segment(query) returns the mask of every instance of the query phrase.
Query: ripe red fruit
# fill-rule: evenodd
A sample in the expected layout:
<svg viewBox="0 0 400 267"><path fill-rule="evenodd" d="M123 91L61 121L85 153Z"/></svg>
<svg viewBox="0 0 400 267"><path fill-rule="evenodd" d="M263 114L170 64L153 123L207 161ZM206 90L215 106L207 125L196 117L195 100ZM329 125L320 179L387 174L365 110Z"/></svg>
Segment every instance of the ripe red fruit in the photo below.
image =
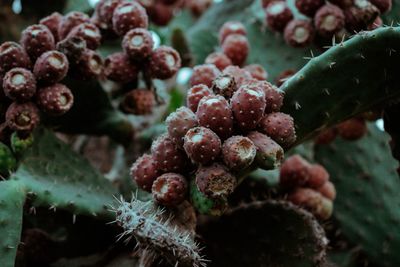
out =
<svg viewBox="0 0 400 267"><path fill-rule="evenodd" d="M354 5L354 0L331 0L329 1L332 5L333 4L341 8L341 9L345 9L353 5Z"/></svg>
<svg viewBox="0 0 400 267"><path fill-rule="evenodd" d="M367 29L371 31L381 27L383 26L383 22L381 18L379 16L369 25L368 25Z"/></svg>
<svg viewBox="0 0 400 267"><path fill-rule="evenodd" d="M155 200L159 203L166 206L174 206L179 204L184 201L186 196L188 192L188 184L186 180L182 175L174 173L165 173L159 177L153 182L152 189L152 194Z"/></svg>
<svg viewBox="0 0 400 267"><path fill-rule="evenodd" d="M370 0L370 3L377 7L379 10L381 14L382 14L386 13L390 11L392 7L392 0Z"/></svg>
<svg viewBox="0 0 400 267"><path fill-rule="evenodd" d="M85 14L81 12L75 11L71 12L70 12L63 17L59 25L58 31L59 35L59 40L61 40L65 39L72 29L81 24L86 23L90 23L90 18Z"/></svg>
<svg viewBox="0 0 400 267"><path fill-rule="evenodd" d="M108 56L105 61L104 69L104 73L107 79L117 82L122 83L126 83L131 82L137 79L138 71L138 67L130 61L126 54L121 52L117 52Z"/></svg>
<svg viewBox="0 0 400 267"><path fill-rule="evenodd" d="M277 112L275 113L271 113L264 116L261 120L259 124L260 130L269 136L284 148L290 147L296 140L296 136L293 118L289 115L281 112Z"/></svg>
<svg viewBox="0 0 400 267"><path fill-rule="evenodd" d="M103 71L103 60L100 55L96 52L92 50L88 49L85 49L76 64L76 68L73 69L79 73L79 77L82 79L88 79L95 78L101 75ZM113 74L116 75L111 77L116 77L117 75Z"/></svg>
<svg viewBox="0 0 400 267"><path fill-rule="evenodd" d="M216 95L218 96L207 96L201 99L199 103L196 115L198 119L201 126L209 128L213 131L223 140L231 136L233 129L233 119L231 110L227 101L224 97Z"/></svg>
<svg viewBox="0 0 400 267"><path fill-rule="evenodd" d="M47 27L43 25L38 24L36 25L32 25L27 28L22 32L20 42L32 60L35 60L46 51L53 50L55 49L55 41L53 35Z"/></svg>
<svg viewBox="0 0 400 267"><path fill-rule="evenodd" d="M334 5L330 4L326 4L320 8L316 13L314 19L314 25L316 30L319 35L325 38L330 38L336 33L343 29L345 25L345 16L342 10L338 7Z"/></svg>
<svg viewBox="0 0 400 267"><path fill-rule="evenodd" d="M215 161L219 155L221 151L221 141L219 137L214 132L207 128L203 127L196 127L189 130L186 134L184 138L184 148L186 153L192 161L199 164L206 165L210 163Z"/></svg>
<svg viewBox="0 0 400 267"><path fill-rule="evenodd" d="M50 86L39 89L37 96L37 103L41 110L46 113L53 116L59 116L64 114L69 111L72 107L74 102L74 98L72 93L69 88L62 84L55 84Z"/></svg>
<svg viewBox="0 0 400 267"><path fill-rule="evenodd" d="M109 29L113 28L112 27L112 19L114 11L117 6L125 0L100 0L96 6L95 10L95 14L99 21L103 24L104 24L104 28Z"/></svg>
<svg viewBox="0 0 400 267"><path fill-rule="evenodd" d="M135 2L123 2L117 6L114 10L112 20L114 30L118 35L122 36L132 29L139 28L148 28L148 17L145 10L139 3Z"/></svg>
<svg viewBox="0 0 400 267"><path fill-rule="evenodd" d="M284 29L289 22L293 19L293 15L291 11L286 2L286 1L279 0L277 1L272 1L272 2L268 4L267 8L265 10L266 16L266 20L267 24L271 30L279 32L283 32Z"/></svg>
<svg viewBox="0 0 400 267"><path fill-rule="evenodd" d="M241 136L234 136L229 138L223 143L222 150L223 161L230 170L239 171L249 167L254 160L255 159L257 150L254 144L249 138Z"/></svg>
<svg viewBox="0 0 400 267"><path fill-rule="evenodd" d="M332 215L333 209L333 204L331 200L326 198L321 194L313 189L303 188L298 188L293 192L288 195L288 200L297 205L303 207L308 210L312 213L317 217L323 220L328 219Z"/></svg>
<svg viewBox="0 0 400 267"><path fill-rule="evenodd" d="M184 138L186 134L191 128L196 127L198 123L196 115L194 114L192 110L186 107L179 107L176 111L172 113L166 118L166 122L168 133L171 138L177 146L182 147L184 142Z"/></svg>
<svg viewBox="0 0 400 267"><path fill-rule="evenodd" d="M132 60L139 61L149 57L153 50L154 42L151 34L148 30L140 28L130 30L123 38L122 46L124 51Z"/></svg>
<svg viewBox="0 0 400 267"><path fill-rule="evenodd" d="M257 152L256 153L256 160L259 167L266 170L270 170L275 169L280 166L284 156L284 152L281 146L269 137L266 135L256 131L252 131L246 136L255 144Z"/></svg>
<svg viewBox="0 0 400 267"><path fill-rule="evenodd" d="M29 69L31 66L31 62L25 50L18 43L12 42L4 42L0 47L0 73L3 74L13 68L19 68L17 67L25 68Z"/></svg>
<svg viewBox="0 0 400 267"><path fill-rule="evenodd" d="M367 125L364 119L360 118L354 118L347 120L337 125L338 134L344 139L352 141L357 140L363 137L366 133L368 129L367 130Z"/></svg>
<svg viewBox="0 0 400 267"><path fill-rule="evenodd" d="M330 127L332 128L325 129L319 133L315 139L315 143L321 145L329 144L334 141L337 135L337 129L334 127Z"/></svg>
<svg viewBox="0 0 400 267"><path fill-rule="evenodd" d="M20 102L24 102L29 100L35 95L36 91L36 81L34 75L28 70L21 68L14 68L7 72L3 79L2 84L5 95L12 100Z"/></svg>
<svg viewBox="0 0 400 267"><path fill-rule="evenodd" d="M154 92L150 90L146 89L134 89L126 94L121 104L122 110L126 113L137 115L144 115L151 114L156 103Z"/></svg>
<svg viewBox="0 0 400 267"><path fill-rule="evenodd" d="M325 1L321 0L296 0L295 3L296 7L299 11L301 13L309 17L313 17L319 8L325 4Z"/></svg>
<svg viewBox="0 0 400 267"><path fill-rule="evenodd" d="M293 47L304 47L310 45L314 39L314 28L310 21L306 20L301 20L295 19L288 23L284 31L284 37L287 44Z"/></svg>
<svg viewBox="0 0 400 267"><path fill-rule="evenodd" d="M283 104L283 100L284 96L282 91L277 88L277 87L266 81L260 81L253 85L259 88L264 92L265 96L266 104L265 113L279 112L279 111Z"/></svg>
<svg viewBox="0 0 400 267"><path fill-rule="evenodd" d="M193 68L192 77L191 75L190 81L190 85L193 86L201 84L203 84L210 88L211 88L213 81L219 76L221 72L219 70L215 65L209 64L205 64L201 65L198 65Z"/></svg>
<svg viewBox="0 0 400 267"><path fill-rule="evenodd" d="M219 31L219 41L221 45L222 45L225 40L229 35L236 34L244 36L248 35L245 27L241 22L237 21L228 21L223 24Z"/></svg>
<svg viewBox="0 0 400 267"><path fill-rule="evenodd" d="M46 84L53 84L58 82L62 80L67 74L69 66L69 63L67 58L64 54L54 50L45 53L40 56L37 60L34 66L34 70L33 71L35 75L38 82Z"/></svg>
<svg viewBox="0 0 400 267"><path fill-rule="evenodd" d="M198 105L201 99L206 96L214 95L214 94L206 85L202 84L198 84L190 88L187 94L187 98L186 103L187 101L187 106L194 112L196 112L198 107Z"/></svg>
<svg viewBox="0 0 400 267"><path fill-rule="evenodd" d="M239 87L249 82L252 78L251 74L248 71L237 66L228 66L228 67L224 69L223 74L228 74L234 77L237 87Z"/></svg>
<svg viewBox="0 0 400 267"><path fill-rule="evenodd" d="M160 26L166 26L173 19L174 15L174 8L173 6L169 6L162 3L156 3L158 2L154 3L148 7L147 8L147 13L150 19L155 25Z"/></svg>
<svg viewBox="0 0 400 267"><path fill-rule="evenodd" d="M261 64L251 64L244 67L244 69L248 71L251 75L253 79L259 80L262 81L266 81L268 77L268 74Z"/></svg>
<svg viewBox="0 0 400 267"><path fill-rule="evenodd" d="M236 83L234 78L232 75L226 74L220 74L213 82L212 89L215 94L224 96L226 99L230 99L233 95L237 89Z"/></svg>
<svg viewBox="0 0 400 267"><path fill-rule="evenodd" d="M211 198L215 198L219 199L221 198L225 198L231 194L236 186L237 182L235 177L229 172L225 166L217 163L214 163L213 165L205 167L206 166L201 166L197 171L195 181L198 188L200 192Z"/></svg>
<svg viewBox="0 0 400 267"><path fill-rule="evenodd" d="M132 178L140 188L148 192L151 192L152 187L153 183L157 178L160 174L160 173L156 167L156 163L151 155L146 154L141 157L137 159L135 163L131 166L130 173L130 174Z"/></svg>
<svg viewBox="0 0 400 267"><path fill-rule="evenodd" d="M6 114L6 122L9 128L14 131L23 132L30 132L38 125L40 118L38 109L35 104L29 102L25 103L21 103L13 102L8 108Z"/></svg>
<svg viewBox="0 0 400 267"><path fill-rule="evenodd" d="M379 15L379 9L366 0L356 0L353 6L349 7L350 8L345 9L344 13L345 15L346 29L352 32L356 31L357 32L366 29Z"/></svg>
<svg viewBox="0 0 400 267"><path fill-rule="evenodd" d="M214 65L221 71L222 71L227 67L231 65L232 65L232 61L224 54L220 52L216 52L209 54L205 60L205 64L210 64Z"/></svg>
<svg viewBox="0 0 400 267"><path fill-rule="evenodd" d="M295 155L286 159L283 163L280 170L280 185L283 187L288 189L298 187L305 186L308 182L310 175L309 168L312 166L304 159L300 155Z"/></svg>
<svg viewBox="0 0 400 267"><path fill-rule="evenodd" d="M320 187L327 182L328 182L329 178L329 174L325 168L321 165L317 164L314 164L310 166L308 170L309 174L309 178L306 184L308 187L316 189Z"/></svg>
<svg viewBox="0 0 400 267"><path fill-rule="evenodd" d="M57 43L57 47L56 45L57 50L64 54L68 59L71 64L76 63L81 57L83 53L87 50L86 46L86 42L82 39L77 37L70 37L72 38L67 38Z"/></svg>
<svg viewBox="0 0 400 267"><path fill-rule="evenodd" d="M247 37L239 34L232 34L227 36L222 44L222 50L225 55L229 57L234 65L242 66L245 62L249 53L250 47Z"/></svg>
<svg viewBox="0 0 400 267"><path fill-rule="evenodd" d="M67 36L66 38L75 37L81 38L81 39L85 40L87 48L93 50L97 49L100 46L102 37L100 31L96 25L92 23L83 23L73 28Z"/></svg>
<svg viewBox="0 0 400 267"><path fill-rule="evenodd" d="M186 0L185 3L186 7L190 10L193 15L197 17L201 16L213 3L213 0Z"/></svg>
<svg viewBox="0 0 400 267"><path fill-rule="evenodd" d="M47 27L51 32L52 33L56 43L59 41L59 35L58 28L59 30L59 25L63 17L60 13L56 12L55 12L50 15L40 20L39 23Z"/></svg>
<svg viewBox="0 0 400 267"><path fill-rule="evenodd" d="M151 55L149 65L149 69L152 77L158 79L164 80L173 77L177 73L181 66L181 59L177 51L171 47L165 46L161 46L155 49Z"/></svg>
<svg viewBox="0 0 400 267"><path fill-rule="evenodd" d="M316 190L319 192L325 197L333 201L336 197L336 191L335 187L333 183L329 181L328 181L325 183L320 187Z"/></svg>

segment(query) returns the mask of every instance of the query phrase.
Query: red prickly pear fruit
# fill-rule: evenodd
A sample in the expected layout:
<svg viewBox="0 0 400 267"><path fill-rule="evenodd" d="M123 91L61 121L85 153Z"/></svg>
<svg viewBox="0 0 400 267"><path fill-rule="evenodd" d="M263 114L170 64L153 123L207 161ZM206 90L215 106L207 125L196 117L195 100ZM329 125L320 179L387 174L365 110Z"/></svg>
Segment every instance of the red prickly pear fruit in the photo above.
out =
<svg viewBox="0 0 400 267"><path fill-rule="evenodd" d="M60 13L56 12L54 12L48 16L44 18L39 21L39 24L46 26L51 32L53 35L54 39L56 43L59 41L59 31L58 33L59 26L63 17Z"/></svg>
<svg viewBox="0 0 400 267"><path fill-rule="evenodd" d="M69 67L69 63L67 58L64 54L54 50L43 53L37 60L34 66L34 70L33 71L39 83L46 84L53 84L58 82L65 78L68 72Z"/></svg>
<svg viewBox="0 0 400 267"><path fill-rule="evenodd" d="M130 30L124 37L123 40L122 45L124 52L128 55L131 60L140 61L149 57L153 50L154 42L151 34L148 30L140 28Z"/></svg>
<svg viewBox="0 0 400 267"><path fill-rule="evenodd" d="M186 6L191 12L194 16L199 17L213 4L213 0L186 0L185 3Z"/></svg>
<svg viewBox="0 0 400 267"><path fill-rule="evenodd" d="M156 164L153 157L150 155L146 154L141 157L137 159L133 165L132 165L130 170L130 174L132 178L140 188L148 192L151 192L152 187L153 183L161 173L160 172L157 168Z"/></svg>
<svg viewBox="0 0 400 267"><path fill-rule="evenodd" d="M186 134L184 138L184 149L186 153L192 161L199 164L206 165L210 163L215 161L219 155L221 151L221 141L219 137L214 132L207 128L203 127L196 127L189 130Z"/></svg>
<svg viewBox="0 0 400 267"><path fill-rule="evenodd" d="M73 37L71 38L67 38L57 43L57 47L56 45L57 50L64 54L68 59L71 63L73 63L79 60L84 52L87 50L86 46L86 42L82 39L77 37Z"/></svg>
<svg viewBox="0 0 400 267"><path fill-rule="evenodd" d="M144 115L151 114L156 103L154 92L150 90L146 89L134 89L129 92L125 95L121 105L122 110L126 113L130 114L139 115Z"/></svg>
<svg viewBox="0 0 400 267"><path fill-rule="evenodd" d="M295 19L288 23L284 31L284 37L287 44L293 47L305 47L309 45L313 42L314 38L314 28L310 21L306 20L299 20Z"/></svg>
<svg viewBox="0 0 400 267"><path fill-rule="evenodd" d="M308 187L316 189L328 182L330 176L326 169L321 165L317 164L314 164L309 167L308 171L309 173L309 177L306 184Z"/></svg>
<svg viewBox="0 0 400 267"><path fill-rule="evenodd" d="M267 8L265 10L266 17L266 21L268 26L271 30L279 32L283 32L284 29L289 22L293 19L293 15L291 11L286 2L287 1L279 0L277 1L272 1L272 2L268 4Z"/></svg>
<svg viewBox="0 0 400 267"><path fill-rule="evenodd" d="M234 136L227 139L224 143L222 147L222 154L224 162L228 168L234 171L239 171L244 169L250 166L254 160L256 156L257 149L253 142L249 138L242 136Z"/></svg>
<svg viewBox="0 0 400 267"><path fill-rule="evenodd" d="M161 3L165 5L173 5L179 2L181 0L160 0L160 4Z"/></svg>
<svg viewBox="0 0 400 267"><path fill-rule="evenodd" d="M59 24L58 32L59 34L59 40L61 40L65 39L72 29L81 24L90 22L90 20L89 16L81 12L75 11L71 12L70 12L64 16Z"/></svg>
<svg viewBox="0 0 400 267"><path fill-rule="evenodd" d="M3 84L2 82L3 90L5 95L12 100L20 102L26 102L34 96L36 92L36 81L34 75L28 70L21 68L14 68L7 72L3 79Z"/></svg>
<svg viewBox="0 0 400 267"><path fill-rule="evenodd" d="M378 17L380 13L378 8L372 4L367 0L355 0L354 5L344 10L346 26L346 29L352 32L356 31L357 32L365 29Z"/></svg>
<svg viewBox="0 0 400 267"><path fill-rule="evenodd" d="M368 129L367 130L367 125L364 119L360 118L352 118L341 123L336 126L338 133L343 139L353 141L353 140L357 140L363 137L366 133Z"/></svg>
<svg viewBox="0 0 400 267"><path fill-rule="evenodd" d="M227 101L224 97L220 96L211 96L213 95L204 97L200 100L196 114L197 117L201 126L211 129L213 131L223 140L231 136L233 129L233 121L232 112Z"/></svg>
<svg viewBox="0 0 400 267"><path fill-rule="evenodd" d="M106 26L103 27L108 29L112 28L112 20L114 11L116 7L124 1L125 0L102 0L97 3L95 10L95 13L98 19L101 23L105 25Z"/></svg>
<svg viewBox="0 0 400 267"><path fill-rule="evenodd" d="M228 21L223 24L219 31L219 41L221 45L222 45L227 37L234 34L245 36L247 35L247 32L245 27L241 22L237 21Z"/></svg>
<svg viewBox="0 0 400 267"><path fill-rule="evenodd" d="M99 76L103 73L103 60L101 56L95 51L88 49L86 49L82 54L78 61L77 60L76 68L77 72L78 72L81 79L88 79L95 78Z"/></svg>
<svg viewBox="0 0 400 267"><path fill-rule="evenodd" d="M294 70L289 70L291 69L287 70L286 70L281 73L280 73L276 79L275 83L277 87L281 87L285 82L285 81L289 79L296 74L296 71Z"/></svg>
<svg viewBox="0 0 400 267"><path fill-rule="evenodd" d="M212 89L215 94L220 95L221 95L227 99L230 99L233 95L237 89L236 83L234 78L232 75L226 74L222 74L215 78L212 85Z"/></svg>
<svg viewBox="0 0 400 267"><path fill-rule="evenodd" d="M237 66L228 66L228 67L224 69L223 74L228 74L234 77L235 79L236 84L238 88L252 80L252 76L251 75L248 71Z"/></svg>
<svg viewBox="0 0 400 267"><path fill-rule="evenodd" d="M250 47L247 37L239 34L232 34L228 36L227 36L222 44L222 50L225 55L232 61L233 65L235 65L242 66L245 62L249 53Z"/></svg>
<svg viewBox="0 0 400 267"><path fill-rule="evenodd" d="M311 166L305 159L298 155L294 155L286 159L283 163L280 170L280 185L284 188L288 189L305 186L309 182L310 174L309 170Z"/></svg>
<svg viewBox="0 0 400 267"><path fill-rule="evenodd" d="M85 40L87 48L93 50L97 49L100 46L102 37L99 29L95 24L87 22L79 25L73 28L67 36L66 38L75 37L81 38L81 39Z"/></svg>
<svg viewBox="0 0 400 267"><path fill-rule="evenodd" d="M194 114L192 110L186 107L179 107L176 111L172 113L166 118L166 122L168 133L171 138L175 143L178 147L183 147L184 142L184 138L186 134L191 128L196 127L198 123L196 115Z"/></svg>
<svg viewBox="0 0 400 267"><path fill-rule="evenodd" d="M212 164L214 165L208 166L200 166L196 173L195 178L195 182L199 191L208 197L217 199L224 198L228 197L233 191L236 186L237 182L235 177L229 172L225 166L217 163Z"/></svg>
<svg viewBox="0 0 400 267"><path fill-rule="evenodd" d="M38 125L40 118L39 111L35 104L29 102L25 103L21 103L13 102L8 108L6 114L6 122L9 128L14 131L23 132L30 132Z"/></svg>
<svg viewBox="0 0 400 267"><path fill-rule="evenodd" d="M126 54L121 52L117 52L108 56L105 60L104 71L105 76L110 80L120 83L126 83L134 81L137 79L138 72L138 68L135 64L131 62Z"/></svg>
<svg viewBox="0 0 400 267"><path fill-rule="evenodd" d="M349 7L354 5L354 0L330 0L329 2L332 4L337 6L341 8L341 9L345 9Z"/></svg>
<svg viewBox="0 0 400 267"><path fill-rule="evenodd" d="M174 18L174 8L173 6L169 6L161 3L154 3L147 8L147 13L152 23L153 23L158 26L167 26L170 21Z"/></svg>
<svg viewBox="0 0 400 267"><path fill-rule="evenodd" d="M151 147L151 151L156 164L157 168L158 169L164 172L174 172L181 173L185 171L188 164L188 159L183 151L179 150L173 141L168 135L164 134L158 138L154 141Z"/></svg>
<svg viewBox="0 0 400 267"><path fill-rule="evenodd" d="M333 127L325 129L318 134L314 141L315 141L315 144L322 145L330 144L331 143L335 140L338 133L336 127Z"/></svg>
<svg viewBox="0 0 400 267"><path fill-rule="evenodd" d="M117 6L114 10L112 19L113 27L114 31L120 36L122 36L132 29L139 28L148 28L148 17L146 11L139 3L135 2L123 2Z"/></svg>
<svg viewBox="0 0 400 267"><path fill-rule="evenodd" d="M205 60L205 64L210 64L214 65L221 71L222 71L227 67L233 64L232 63L232 62L229 57L228 57L224 54L220 52L216 52L209 54Z"/></svg>
<svg viewBox="0 0 400 267"><path fill-rule="evenodd" d="M345 16L342 10L338 7L334 5L330 4L326 4L320 8L316 13L314 19L314 25L318 34L325 38L330 38L343 29L345 25Z"/></svg>
<svg viewBox="0 0 400 267"><path fill-rule="evenodd" d="M198 107L199 102L200 102L203 97L210 96L214 95L214 94L206 85L202 84L198 84L190 88L187 94L187 98L186 103L187 101L187 106L194 112L196 112Z"/></svg>
<svg viewBox="0 0 400 267"><path fill-rule="evenodd" d="M263 67L262 65L258 64L251 64L244 67L244 69L248 71L251 74L252 78L261 81L266 81L268 77L268 73L267 72Z"/></svg>
<svg viewBox="0 0 400 267"><path fill-rule="evenodd" d="M295 3L296 7L300 13L301 13L309 17L313 17L319 8L325 4L325 1L321 0L296 0Z"/></svg>
<svg viewBox="0 0 400 267"><path fill-rule="evenodd" d="M274 141L266 135L256 131L251 131L247 136L254 144L256 147L256 162L259 167L266 170L270 170L275 169L280 166L284 156L284 152L281 146Z"/></svg>
<svg viewBox="0 0 400 267"><path fill-rule="evenodd" d="M383 19L382 21L381 17L378 16L370 25L368 25L367 29L371 31L381 27L383 26Z"/></svg>
<svg viewBox="0 0 400 267"><path fill-rule="evenodd" d="M188 183L186 179L182 175L174 173L165 173L159 177L153 182L152 189L152 194L155 200L160 204L166 206L176 206L184 201L188 192Z"/></svg>
<svg viewBox="0 0 400 267"><path fill-rule="evenodd" d="M219 70L215 65L209 64L202 64L204 65L199 65L193 68L192 77L191 75L190 81L190 85L193 86L201 84L203 84L210 88L211 88L213 81L219 76L221 72Z"/></svg>
<svg viewBox="0 0 400 267"><path fill-rule="evenodd" d="M29 69L31 66L31 62L29 57L25 50L24 50L22 46L17 43L13 42L4 42L0 47L0 74L4 74L8 71L14 68L24 68Z"/></svg>
<svg viewBox="0 0 400 267"><path fill-rule="evenodd" d="M323 196L318 192L312 189L304 188L298 188L293 192L288 195L288 200L295 204L308 210L312 213L318 218L324 220L328 219L331 217L333 210L333 204L331 200Z"/></svg>
<svg viewBox="0 0 400 267"><path fill-rule="evenodd" d="M265 95L266 103L265 113L269 114L267 113L279 112L283 104L283 100L284 96L283 92L280 90L275 86L268 82L264 81L258 83L258 86L263 89Z"/></svg>
<svg viewBox="0 0 400 267"><path fill-rule="evenodd" d="M264 116L260 121L259 126L262 132L266 134L274 140L284 148L288 148L295 143L296 139L296 135L293 118L289 115L281 112L277 112L275 113L271 113Z"/></svg>
<svg viewBox="0 0 400 267"><path fill-rule="evenodd" d="M161 46L154 50L150 57L149 67L151 75L154 78L163 80L168 79L172 77L177 73L181 66L181 59L177 51L170 47L165 46Z"/></svg>
<svg viewBox="0 0 400 267"><path fill-rule="evenodd" d="M59 116L64 114L69 111L72 107L74 102L74 98L71 90L62 84L56 84L43 88L38 91L37 98L37 103L41 110L46 113L53 116Z"/></svg>
<svg viewBox="0 0 400 267"><path fill-rule="evenodd" d="M236 91L232 97L231 102L231 107L233 115L239 127L243 130L247 131L255 129L262 118L263 117L266 104L265 96L264 92L260 90L256 90L250 86L244 86L241 87Z"/></svg>
<svg viewBox="0 0 400 267"><path fill-rule="evenodd" d="M39 56L48 51L55 49L55 41L52 33L47 27L43 25L38 24L36 25L32 25L27 28L22 32L20 42L32 60L36 60Z"/></svg>
<svg viewBox="0 0 400 267"><path fill-rule="evenodd" d="M335 187L333 183L329 181L328 181L325 183L320 187L316 190L319 192L325 197L333 201L336 197L336 191Z"/></svg>
<svg viewBox="0 0 400 267"><path fill-rule="evenodd" d="M379 9L380 13L383 14L387 13L388 12L392 9L392 0L370 0L370 3Z"/></svg>

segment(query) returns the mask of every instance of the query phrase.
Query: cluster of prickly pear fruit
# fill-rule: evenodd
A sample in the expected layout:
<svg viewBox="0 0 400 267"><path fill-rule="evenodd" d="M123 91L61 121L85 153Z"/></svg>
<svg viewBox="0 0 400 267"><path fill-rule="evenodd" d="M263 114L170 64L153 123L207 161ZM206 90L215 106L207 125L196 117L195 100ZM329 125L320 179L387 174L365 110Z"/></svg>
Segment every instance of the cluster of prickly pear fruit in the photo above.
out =
<svg viewBox="0 0 400 267"><path fill-rule="evenodd" d="M266 20L267 25L271 30L283 33L286 43L291 46L296 47L304 47L311 44L318 39L325 40L330 40L334 38L341 40L357 32L364 30L371 30L382 26L383 22L379 15L391 11L392 0L357 0L353 1L333 0L328 1L322 0L296 0L295 5L298 11L308 18L307 19L299 18L295 18L293 13L285 0L277 0L269 1L263 1L263 7L265 8Z"/></svg>

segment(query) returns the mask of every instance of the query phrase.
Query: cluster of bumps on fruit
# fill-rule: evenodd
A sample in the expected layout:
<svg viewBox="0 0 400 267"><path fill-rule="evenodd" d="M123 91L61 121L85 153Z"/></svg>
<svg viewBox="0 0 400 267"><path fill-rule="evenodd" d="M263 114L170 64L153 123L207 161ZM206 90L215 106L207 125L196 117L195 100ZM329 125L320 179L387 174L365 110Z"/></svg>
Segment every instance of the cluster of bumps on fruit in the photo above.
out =
<svg viewBox="0 0 400 267"><path fill-rule="evenodd" d="M323 219L327 219L332 215L333 209L333 202L336 197L336 192L334 184L329 181L330 175L323 166L318 164L311 164L299 155L294 155L285 160L281 167L280 174L280 186L287 195L287 199L293 203L302 207L303 207L311 212L318 218Z"/></svg>
<svg viewBox="0 0 400 267"><path fill-rule="evenodd" d="M341 40L354 33L364 30L371 30L380 27L383 23L380 15L391 11L392 0L330 0L327 2L324 0L295 0L296 9L307 18L296 18L291 10L285 0L263 0L263 6L265 9L267 26L274 31L283 33L286 42L293 47L305 47L318 40L330 40L334 37Z"/></svg>
<svg viewBox="0 0 400 267"><path fill-rule="evenodd" d="M203 207L209 203L218 203L218 207L210 207L209 211L215 209L224 210L227 197L233 192L246 170L259 167L268 170L275 169L280 165L284 155L284 150L295 143L296 137L293 118L286 114L280 112L283 100L283 93L274 86L265 80L265 75L260 77L258 72L253 73L234 65L229 65L221 72L214 64L201 65L202 71L195 67L191 79L191 87L187 94L187 107L181 107L167 117L166 122L168 133L161 136L152 144L151 153L141 157L132 165L131 174L139 187L147 191L151 191L155 200L159 203L166 206L176 205L182 202L188 196L189 186L189 179L193 177L190 187L192 202L203 201L202 203L192 203L201 212L209 212ZM223 47L230 37L229 33L221 39ZM229 28L229 23L221 28L221 33L227 33ZM241 59L232 64L243 63L245 59ZM232 32L233 38L238 38L237 32ZM213 71L214 77L207 71L210 67Z"/></svg>

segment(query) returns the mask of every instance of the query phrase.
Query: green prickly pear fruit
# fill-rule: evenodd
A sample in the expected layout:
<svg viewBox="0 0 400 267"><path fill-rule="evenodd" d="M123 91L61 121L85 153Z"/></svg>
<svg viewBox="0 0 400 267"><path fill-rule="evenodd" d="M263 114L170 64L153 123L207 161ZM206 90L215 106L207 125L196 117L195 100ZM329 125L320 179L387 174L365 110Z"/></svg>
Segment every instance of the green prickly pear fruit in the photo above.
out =
<svg viewBox="0 0 400 267"><path fill-rule="evenodd" d="M10 171L15 170L16 166L17 165L16 160L11 150L4 144L0 142L0 174L3 175L8 175Z"/></svg>
<svg viewBox="0 0 400 267"><path fill-rule="evenodd" d="M226 198L210 198L203 194L198 188L194 180L191 182L190 189L190 194L191 202L194 207L199 213L203 214L207 214L211 215L218 216L222 215L226 209L227 205L227 201Z"/></svg>
<svg viewBox="0 0 400 267"><path fill-rule="evenodd" d="M20 137L17 132L14 132L11 136L11 146L12 150L16 155L20 155L33 144L34 140L33 134L29 134L28 136L24 137Z"/></svg>

